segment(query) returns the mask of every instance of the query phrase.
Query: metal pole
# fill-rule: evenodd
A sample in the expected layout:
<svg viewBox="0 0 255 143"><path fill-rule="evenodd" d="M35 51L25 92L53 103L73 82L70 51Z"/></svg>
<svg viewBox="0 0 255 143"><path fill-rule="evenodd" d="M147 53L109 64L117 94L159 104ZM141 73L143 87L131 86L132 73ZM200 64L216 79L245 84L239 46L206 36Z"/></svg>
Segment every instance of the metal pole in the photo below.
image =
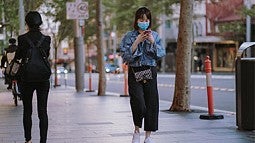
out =
<svg viewBox="0 0 255 143"><path fill-rule="evenodd" d="M166 22L165 17L164 15L162 16L163 22L162 26L163 28L162 35L161 39L162 37L162 45L165 49L166 47L166 41L165 32L164 31L166 26L165 25L165 20ZM165 63L166 65L165 59L165 55L162 59L161 64L161 69L162 73L165 73Z"/></svg>
<svg viewBox="0 0 255 143"><path fill-rule="evenodd" d="M114 32L113 39L113 49L114 61L114 65L117 65L117 62L116 59L117 61L116 56L116 51L117 45L117 41L116 37L117 39L116 30L116 25L114 25L113 28L113 34Z"/></svg>
<svg viewBox="0 0 255 143"><path fill-rule="evenodd" d="M251 18L248 14L246 17L246 42L250 42L251 40ZM251 8L251 4L250 0L246 0L245 3L246 8L250 10ZM251 51L249 48L246 52L247 56L251 57L249 56L251 56Z"/></svg>
<svg viewBox="0 0 255 143"><path fill-rule="evenodd" d="M4 1L2 0L2 24L3 28L2 26L3 30L3 34L2 32L3 36L3 45L6 46L6 33L5 20L4 6ZM1 49L1 54L5 53L4 52L4 48Z"/></svg>
<svg viewBox="0 0 255 143"><path fill-rule="evenodd" d="M79 92L84 92L84 72L85 68L84 63L85 63L84 56L84 44L83 37L81 33L80 22L80 20L76 19L75 21L74 19L75 27L74 25L75 33L74 45L75 47L75 73L76 91Z"/></svg>
<svg viewBox="0 0 255 143"><path fill-rule="evenodd" d="M24 9L23 0L19 0L19 23L20 29L19 34L24 34L25 32L25 18Z"/></svg>
<svg viewBox="0 0 255 143"><path fill-rule="evenodd" d="M57 69L57 62L56 64L57 58L57 45L56 41L57 43L56 36L53 32L54 44L54 48L55 52L54 55L55 60L54 61L54 86L56 89L56 87L61 85L58 84Z"/></svg>

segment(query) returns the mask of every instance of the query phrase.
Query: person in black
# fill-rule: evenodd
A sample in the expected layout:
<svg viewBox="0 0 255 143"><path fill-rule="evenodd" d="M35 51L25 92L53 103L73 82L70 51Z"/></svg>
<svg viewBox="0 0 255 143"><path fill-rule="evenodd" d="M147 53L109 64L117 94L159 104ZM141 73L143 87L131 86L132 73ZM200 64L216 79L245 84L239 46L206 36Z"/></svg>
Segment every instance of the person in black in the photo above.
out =
<svg viewBox="0 0 255 143"><path fill-rule="evenodd" d="M5 50L5 52L1 60L1 69L4 68L6 68L6 64L7 66L13 59L15 55L16 49L17 51L16 39L12 38L10 38L9 41L9 46L3 50ZM5 73L4 72L5 78L5 84L9 84L8 85L7 89L11 89L12 87L12 77L9 75Z"/></svg>
<svg viewBox="0 0 255 143"><path fill-rule="evenodd" d="M31 76L36 76L32 75L25 76L29 71L25 70L25 63L21 70L18 78L18 82L20 86L20 91L23 97L23 118L24 134L26 143L31 143L32 138L31 134L32 124L32 106L33 94L36 90L37 98L37 106L39 122L40 134L40 143L46 143L47 138L48 126L48 120L47 107L48 95L50 86L49 77L43 77L40 79L35 80L31 80ZM22 35L18 36L18 49L15 56L18 60L21 59L23 64L26 60L31 47L31 43L37 45L41 38L44 37L44 38L41 42L40 46L44 52L48 59L50 49L51 37L43 35L40 31L40 26L42 23L42 19L40 14L36 11L30 11L25 18L26 23L28 27L28 32ZM42 58L40 54L37 58ZM42 73L38 73L39 76ZM30 43L29 40L27 40L30 39ZM33 60L36 61L38 60ZM32 62L34 61L29 61Z"/></svg>

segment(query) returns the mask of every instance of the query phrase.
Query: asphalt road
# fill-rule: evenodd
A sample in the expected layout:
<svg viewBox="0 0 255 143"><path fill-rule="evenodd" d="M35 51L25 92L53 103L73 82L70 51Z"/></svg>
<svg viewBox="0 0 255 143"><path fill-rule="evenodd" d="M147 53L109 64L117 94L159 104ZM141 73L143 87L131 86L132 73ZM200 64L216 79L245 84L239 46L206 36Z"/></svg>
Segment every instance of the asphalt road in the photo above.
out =
<svg viewBox="0 0 255 143"><path fill-rule="evenodd" d="M222 74L224 75L212 74L212 79L214 106L214 110L223 110L227 112L235 112L236 108L235 93L235 76L232 74L228 75ZM197 74L193 74L191 77L191 106L198 106L202 108L207 108L208 105L207 102L206 77L204 73ZM160 97L160 100L167 101L172 101L174 93L175 74L158 74L158 85ZM106 91L116 94L120 94L120 95L124 94L124 78L123 74L106 74L107 82ZM59 78L58 83L62 86L75 86L75 81L73 72L66 75L63 74L58 76ZM96 73L91 74L92 83L91 85L93 90L97 90L98 84L98 74ZM89 87L89 76L86 72L84 83L87 90Z"/></svg>

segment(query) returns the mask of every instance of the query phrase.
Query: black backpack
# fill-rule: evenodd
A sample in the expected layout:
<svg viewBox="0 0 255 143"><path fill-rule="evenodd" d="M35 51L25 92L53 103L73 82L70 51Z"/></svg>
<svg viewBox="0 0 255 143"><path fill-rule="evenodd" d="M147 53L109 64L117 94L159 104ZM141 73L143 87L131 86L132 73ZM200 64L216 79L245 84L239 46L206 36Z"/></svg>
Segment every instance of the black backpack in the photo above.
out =
<svg viewBox="0 0 255 143"><path fill-rule="evenodd" d="M27 42L29 43L30 47L28 50L26 55L27 55L23 62L21 74L21 80L25 82L40 82L49 80L49 79L51 75L51 71L50 64L47 57L46 53L42 47L41 46L42 43L45 38L42 34L42 37L36 45L34 45L32 41L26 36Z"/></svg>

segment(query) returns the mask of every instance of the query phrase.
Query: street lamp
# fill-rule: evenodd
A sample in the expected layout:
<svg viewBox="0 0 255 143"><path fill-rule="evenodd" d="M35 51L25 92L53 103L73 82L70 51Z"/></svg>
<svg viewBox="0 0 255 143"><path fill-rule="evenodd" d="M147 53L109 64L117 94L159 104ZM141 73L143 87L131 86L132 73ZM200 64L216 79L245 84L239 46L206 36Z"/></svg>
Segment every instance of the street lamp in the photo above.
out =
<svg viewBox="0 0 255 143"><path fill-rule="evenodd" d="M113 28L113 32L111 32L111 36L113 39L113 49L114 61L114 65L118 64L117 63L116 58L116 51L117 45L117 41L116 37L117 39L116 32L116 25L114 25Z"/></svg>

